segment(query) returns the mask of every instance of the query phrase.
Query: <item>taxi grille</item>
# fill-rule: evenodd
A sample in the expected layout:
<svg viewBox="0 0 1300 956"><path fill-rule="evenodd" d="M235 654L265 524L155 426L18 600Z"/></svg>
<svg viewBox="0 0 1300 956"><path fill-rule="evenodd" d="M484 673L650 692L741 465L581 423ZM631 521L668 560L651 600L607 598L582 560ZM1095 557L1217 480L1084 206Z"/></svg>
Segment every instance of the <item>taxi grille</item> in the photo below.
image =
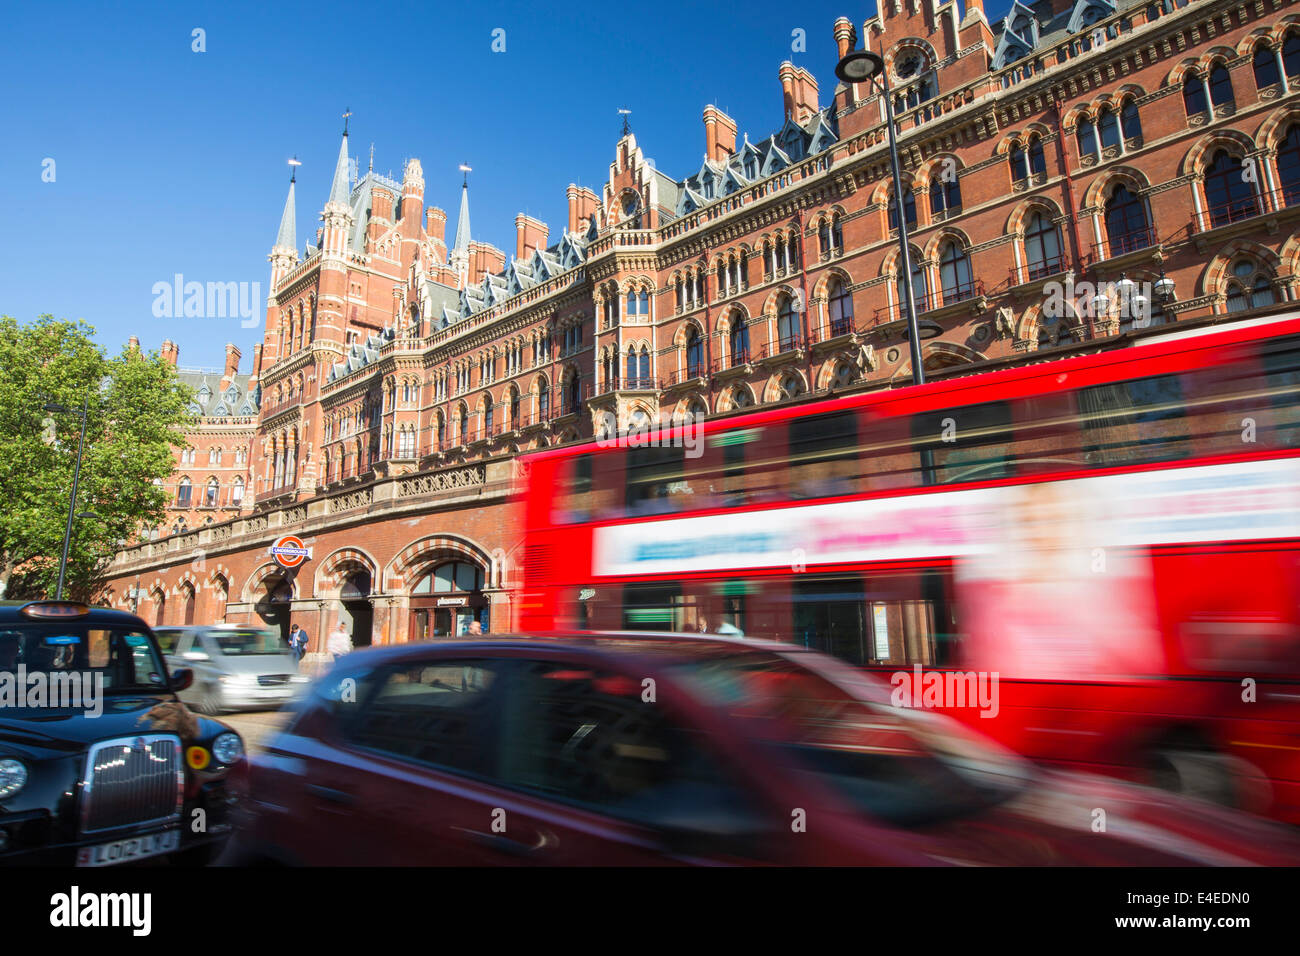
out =
<svg viewBox="0 0 1300 956"><path fill-rule="evenodd" d="M279 674L277 675L262 675L258 677L258 682L259 686L279 686L287 684L290 679L290 674Z"/></svg>
<svg viewBox="0 0 1300 956"><path fill-rule="evenodd" d="M184 781L183 755L180 739L172 735L143 735L101 741L93 745L89 755L82 793L81 827L84 834L131 825L147 824L179 818L182 810Z"/></svg>

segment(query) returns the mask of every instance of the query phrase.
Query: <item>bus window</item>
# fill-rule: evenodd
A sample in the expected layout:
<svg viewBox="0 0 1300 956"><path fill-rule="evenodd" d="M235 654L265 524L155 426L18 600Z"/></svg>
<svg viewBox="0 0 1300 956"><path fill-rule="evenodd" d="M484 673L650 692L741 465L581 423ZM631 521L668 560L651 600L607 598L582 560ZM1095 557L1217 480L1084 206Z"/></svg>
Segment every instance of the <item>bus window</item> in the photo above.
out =
<svg viewBox="0 0 1300 956"><path fill-rule="evenodd" d="M623 594L623 626L625 630L644 631L679 631L684 629L681 585L671 584L634 584L625 586Z"/></svg>
<svg viewBox="0 0 1300 956"><path fill-rule="evenodd" d="M1005 402L992 402L915 415L912 421L913 435L918 445L932 456L933 482L941 484L972 481L988 481L1007 477L1011 472L1011 443L1012 439L1010 406Z"/></svg>
<svg viewBox="0 0 1300 956"><path fill-rule="evenodd" d="M730 508L778 500L785 465L778 448L774 448L768 428L752 427L716 433L709 437L705 459L710 475L706 483L714 506Z"/></svg>
<svg viewBox="0 0 1300 956"><path fill-rule="evenodd" d="M830 497L855 493L860 490L861 456L858 446L857 413L851 409L837 412L795 418L788 425L788 451L790 466L789 493L795 499Z"/></svg>
<svg viewBox="0 0 1300 956"><path fill-rule="evenodd" d="M1179 375L1168 374L1085 388L1078 393L1085 438L1085 448L1090 464L1100 467L1177 459L1191 454L1191 444L1184 415L1185 400Z"/></svg>
<svg viewBox="0 0 1300 956"><path fill-rule="evenodd" d="M861 463L863 492L880 492L920 486L920 457L915 447L907 419L902 417L867 418L863 423L859 454Z"/></svg>
<svg viewBox="0 0 1300 956"><path fill-rule="evenodd" d="M596 517L592 511L592 455L588 453L560 462L556 470L555 489L555 522L562 524L583 523Z"/></svg>
<svg viewBox="0 0 1300 956"><path fill-rule="evenodd" d="M951 571L931 569L919 573L872 575L867 580L868 648L869 664L906 666L904 665L944 666L953 663L958 636L953 615L954 605L950 599Z"/></svg>
<svg viewBox="0 0 1300 956"><path fill-rule="evenodd" d="M1077 409L1076 395L1072 392L1056 392L1014 400L1013 407L1015 426L1015 466L1017 474L1041 474L1085 469L1090 465L1083 448L1083 436Z"/></svg>
<svg viewBox="0 0 1300 956"><path fill-rule="evenodd" d="M858 666L868 662L866 595L860 578L853 576L833 579L800 579L795 582L791 592L793 632L791 638L794 643L838 657Z"/></svg>
<svg viewBox="0 0 1300 956"><path fill-rule="evenodd" d="M628 514L633 516L661 514L684 510L682 498L694 491L685 478L685 449L678 447L645 446L629 448L625 460L626 506Z"/></svg>
<svg viewBox="0 0 1300 956"><path fill-rule="evenodd" d="M1259 441L1275 448L1294 449L1300 448L1300 342L1293 338L1281 342L1265 344L1261 355L1268 397L1273 407L1272 422L1265 429L1261 421L1258 437Z"/></svg>

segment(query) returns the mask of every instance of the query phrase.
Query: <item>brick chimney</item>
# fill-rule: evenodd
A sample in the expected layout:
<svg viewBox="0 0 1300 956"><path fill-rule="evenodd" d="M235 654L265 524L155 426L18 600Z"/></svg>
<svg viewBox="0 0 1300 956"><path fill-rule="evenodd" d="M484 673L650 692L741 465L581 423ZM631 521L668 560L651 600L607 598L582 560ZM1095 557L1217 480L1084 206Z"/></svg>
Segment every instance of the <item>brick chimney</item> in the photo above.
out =
<svg viewBox="0 0 1300 956"><path fill-rule="evenodd" d="M600 201L594 191L588 188L570 184L566 191L569 206L568 225L568 232L576 232L585 231L588 222L596 213Z"/></svg>
<svg viewBox="0 0 1300 956"><path fill-rule="evenodd" d="M163 341L160 350L161 357L171 365L175 367L178 363L179 352L177 345L168 339Z"/></svg>
<svg viewBox="0 0 1300 956"><path fill-rule="evenodd" d="M426 211L426 232L429 237L445 244L445 232L447 216L445 211L437 207L429 207Z"/></svg>
<svg viewBox="0 0 1300 956"><path fill-rule="evenodd" d="M262 360L263 345L258 344L253 346L253 354L252 369L247 387L247 391L251 394L256 388L260 375Z"/></svg>
<svg viewBox="0 0 1300 956"><path fill-rule="evenodd" d="M706 156L712 162L725 162L735 151L737 127L735 121L712 105L707 105L703 113L706 136Z"/></svg>
<svg viewBox="0 0 1300 956"><path fill-rule="evenodd" d="M536 249L545 249L549 231L548 225L534 218L521 213L516 216L516 250L515 259L521 261L531 256Z"/></svg>
<svg viewBox="0 0 1300 956"><path fill-rule="evenodd" d="M237 375L241 354L239 349L233 344L228 343L225 348L225 362L224 373L220 383L220 388L223 392L231 383Z"/></svg>
<svg viewBox="0 0 1300 956"><path fill-rule="evenodd" d="M393 217L394 197L392 192L384 188L374 187L371 193L371 217L391 221Z"/></svg>
<svg viewBox="0 0 1300 956"><path fill-rule="evenodd" d="M133 335L129 337L127 345L129 351L138 352L140 349L139 338Z"/></svg>
<svg viewBox="0 0 1300 956"><path fill-rule="evenodd" d="M505 270L505 253L489 244L472 241L470 245L470 255L469 274L470 284L476 285L482 282L485 275L490 274L499 274Z"/></svg>
<svg viewBox="0 0 1300 956"><path fill-rule="evenodd" d="M856 48L856 30L851 20L845 17L841 17L834 22L834 36L837 46L838 56L841 60L846 54ZM980 0L973 0L976 5Z"/></svg>
<svg viewBox="0 0 1300 956"><path fill-rule="evenodd" d="M802 67L796 67L787 61L781 65L779 72L783 93L785 116L794 118L797 123L801 124L818 111L818 84L810 72Z"/></svg>

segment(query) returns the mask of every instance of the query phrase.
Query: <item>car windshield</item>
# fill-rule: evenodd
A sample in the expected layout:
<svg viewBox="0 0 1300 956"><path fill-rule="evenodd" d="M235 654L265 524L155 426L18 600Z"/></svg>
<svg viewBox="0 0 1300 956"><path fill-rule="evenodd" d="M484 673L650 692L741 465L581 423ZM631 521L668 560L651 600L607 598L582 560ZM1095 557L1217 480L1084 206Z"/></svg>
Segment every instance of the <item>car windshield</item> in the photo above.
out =
<svg viewBox="0 0 1300 956"><path fill-rule="evenodd" d="M50 706L59 706L54 695L57 687L68 687L71 678L80 673L83 684L87 678L107 692L165 689L166 672L148 635L134 629L106 627L74 622L53 622L0 626L0 682L17 680L25 685L30 699L32 686L43 685L51 693ZM54 681L54 675L68 675Z"/></svg>
<svg viewBox="0 0 1300 956"><path fill-rule="evenodd" d="M286 649L278 635L270 631L254 630L213 631L210 635L222 656L272 655L284 653Z"/></svg>
<svg viewBox="0 0 1300 956"><path fill-rule="evenodd" d="M749 735L779 752L796 772L813 775L861 813L896 825L913 827L963 815L1005 800L1025 787L1032 773L1025 761L967 732L948 718L897 707L850 692L837 682L775 654L745 653L678 663L672 669L694 696L740 720Z"/></svg>

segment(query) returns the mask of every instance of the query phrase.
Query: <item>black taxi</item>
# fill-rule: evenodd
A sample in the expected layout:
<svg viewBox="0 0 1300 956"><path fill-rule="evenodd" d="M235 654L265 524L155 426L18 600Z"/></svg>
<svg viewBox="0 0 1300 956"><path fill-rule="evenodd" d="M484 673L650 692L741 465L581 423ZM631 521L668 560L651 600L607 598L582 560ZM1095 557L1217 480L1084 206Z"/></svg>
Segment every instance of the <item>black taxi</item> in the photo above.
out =
<svg viewBox="0 0 1300 956"><path fill-rule="evenodd" d="M193 714L176 696L194 679L183 667L169 674L151 630L137 616L72 602L41 601L0 606L0 864L98 867L164 857L186 864L204 864L219 856L230 835L235 788L226 786L232 775L246 771L244 744L239 735L222 722Z"/></svg>

